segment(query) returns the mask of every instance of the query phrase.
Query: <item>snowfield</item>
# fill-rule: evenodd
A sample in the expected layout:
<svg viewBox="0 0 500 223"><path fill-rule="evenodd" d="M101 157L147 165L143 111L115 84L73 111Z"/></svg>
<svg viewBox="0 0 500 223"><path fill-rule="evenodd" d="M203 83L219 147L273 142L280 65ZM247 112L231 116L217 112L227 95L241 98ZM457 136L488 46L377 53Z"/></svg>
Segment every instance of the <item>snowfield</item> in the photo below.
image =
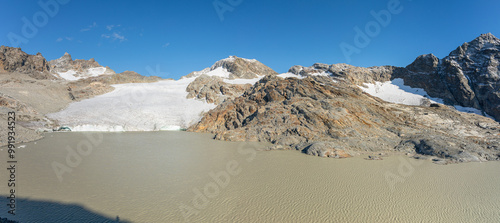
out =
<svg viewBox="0 0 500 223"><path fill-rule="evenodd" d="M283 73L276 76L283 78L294 77L300 79L306 78L304 76L298 75L288 72L287 73Z"/></svg>
<svg viewBox="0 0 500 223"><path fill-rule="evenodd" d="M76 71L72 70L68 70L70 71L62 72L58 73L58 74L60 77L71 81L80 79L81 78L74 76L77 74Z"/></svg>
<svg viewBox="0 0 500 223"><path fill-rule="evenodd" d="M227 71L228 70L222 67L217 67L217 68L213 70L206 73L205 74L209 76L217 76L223 78L229 78L231 73Z"/></svg>
<svg viewBox="0 0 500 223"><path fill-rule="evenodd" d="M388 102L400 104L411 105L421 105L423 100L427 99L426 98L431 100L431 103L443 103L442 99L434 98L430 98L427 94L425 90L420 88L412 88L408 86L404 85L404 80L398 78L391 81L383 82L377 82L374 84L365 83L367 87L359 86L363 91L371 95L379 98Z"/></svg>
<svg viewBox="0 0 500 223"><path fill-rule="evenodd" d="M70 81L74 81L77 80L84 78L93 77L103 75L107 74L106 73L107 68L105 67L96 67L94 68L90 68L86 70L82 73L78 73L74 70L69 70L65 72L59 72L58 74L60 77Z"/></svg>
<svg viewBox="0 0 500 223"><path fill-rule="evenodd" d="M431 98L424 89L418 88L414 88L404 85L403 79L398 78L391 81L383 82L376 82L375 84L371 84L365 83L367 87L359 86L363 91L373 96L378 97L383 100L388 102L400 104L411 105L417 106L422 105L423 100L429 99L431 103L437 103L444 104L443 100L439 98ZM464 107L456 105L454 108L461 112L478 114L489 118L494 119L493 117L477 109L468 107Z"/></svg>
<svg viewBox="0 0 500 223"><path fill-rule="evenodd" d="M48 117L59 121L60 126L67 126L73 131L143 131L176 130L184 129L200 120L202 113L214 108L215 104L209 104L203 101L192 99L186 99L187 94L186 87L195 78L187 78L175 81L173 80L166 80L153 83L140 83L113 85L116 89L109 93L71 104L65 109L56 113L49 114Z"/></svg>

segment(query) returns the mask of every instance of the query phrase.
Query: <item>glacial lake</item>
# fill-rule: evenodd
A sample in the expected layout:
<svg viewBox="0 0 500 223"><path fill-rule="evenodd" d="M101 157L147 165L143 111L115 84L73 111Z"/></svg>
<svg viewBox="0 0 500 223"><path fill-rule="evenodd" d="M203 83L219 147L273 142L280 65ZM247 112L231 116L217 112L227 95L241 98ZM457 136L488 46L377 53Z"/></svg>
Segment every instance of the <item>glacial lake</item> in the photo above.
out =
<svg viewBox="0 0 500 223"><path fill-rule="evenodd" d="M49 133L43 140L25 144L26 148L18 148L16 154L16 216L7 215L8 178L7 153L5 146L0 153L0 195L0 217L26 222L159 222L500 222L500 162L472 163L449 165L436 165L429 161L416 160L401 156L388 157L378 161L369 161L359 157L344 159L333 159L308 156L297 151L258 151L267 145L259 143L227 142L212 140L212 135L186 132L151 132L95 133L74 133Z"/></svg>

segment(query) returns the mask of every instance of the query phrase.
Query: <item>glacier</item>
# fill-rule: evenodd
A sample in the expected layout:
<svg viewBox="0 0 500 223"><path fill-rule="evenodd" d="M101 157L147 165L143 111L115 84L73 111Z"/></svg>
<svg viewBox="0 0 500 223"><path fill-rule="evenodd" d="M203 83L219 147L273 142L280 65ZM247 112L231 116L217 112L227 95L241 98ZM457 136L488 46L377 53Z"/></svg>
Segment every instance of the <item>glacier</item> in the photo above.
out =
<svg viewBox="0 0 500 223"><path fill-rule="evenodd" d="M77 102L72 103L65 109L61 111L46 115L50 118L58 121L59 125L68 127L73 131L146 131L179 130L184 129L197 122L201 119L202 114L217 106L213 104L209 104L204 101L186 98L187 95L186 86L195 79L193 77L179 80L164 80L152 83L136 83L111 85L116 89L112 92Z"/></svg>

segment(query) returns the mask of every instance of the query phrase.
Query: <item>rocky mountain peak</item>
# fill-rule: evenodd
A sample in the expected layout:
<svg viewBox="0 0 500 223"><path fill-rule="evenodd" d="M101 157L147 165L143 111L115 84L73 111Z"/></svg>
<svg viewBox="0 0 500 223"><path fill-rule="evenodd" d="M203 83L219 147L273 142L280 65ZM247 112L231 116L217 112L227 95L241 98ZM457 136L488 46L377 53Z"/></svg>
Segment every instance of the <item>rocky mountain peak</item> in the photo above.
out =
<svg viewBox="0 0 500 223"><path fill-rule="evenodd" d="M476 40L482 42L486 42L494 44L498 44L497 45L500 43L500 39L499 39L492 34L491 33L487 33L485 34L481 34L478 38L477 36Z"/></svg>
<svg viewBox="0 0 500 223"><path fill-rule="evenodd" d="M409 70L415 72L432 72L435 70L439 63L439 57L438 59L435 55L431 54L426 54L418 56L413 63L412 63L406 67Z"/></svg>
<svg viewBox="0 0 500 223"><path fill-rule="evenodd" d="M73 60L71 55L66 52L63 56L55 60L49 61L50 66L53 73L60 76L65 79L71 80L75 79L83 78L91 76L96 76L104 74L114 74L114 71L113 71L107 67L102 66L92 58L88 60L84 60L80 59ZM65 73L68 75L61 75L61 73Z"/></svg>
<svg viewBox="0 0 500 223"><path fill-rule="evenodd" d="M500 51L500 40L491 33L482 34L478 37L470 42L467 42L460 46L455 50L450 53L449 57L454 57L461 58L476 54L498 54Z"/></svg>
<svg viewBox="0 0 500 223"><path fill-rule="evenodd" d="M63 56L57 59L50 61L50 64L52 68L58 68L69 65L70 64L74 61L73 60L70 54L66 52Z"/></svg>
<svg viewBox="0 0 500 223"><path fill-rule="evenodd" d="M200 71L193 72L185 76L184 78L197 77L205 74L209 76L217 76L229 79L251 79L256 78L260 76L272 75L276 75L277 73L269 67L254 59L247 59L234 56L229 57L216 62L210 67Z"/></svg>

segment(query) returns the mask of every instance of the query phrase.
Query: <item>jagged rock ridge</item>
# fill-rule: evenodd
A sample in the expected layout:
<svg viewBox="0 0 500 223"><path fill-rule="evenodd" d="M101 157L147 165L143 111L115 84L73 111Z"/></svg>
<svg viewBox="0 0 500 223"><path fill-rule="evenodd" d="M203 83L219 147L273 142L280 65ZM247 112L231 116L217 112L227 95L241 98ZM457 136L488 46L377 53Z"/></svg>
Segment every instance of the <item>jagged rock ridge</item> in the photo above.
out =
<svg viewBox="0 0 500 223"><path fill-rule="evenodd" d="M40 52L35 55L30 55L24 52L19 48L8 47L4 46L0 46L0 73L16 72L28 74L32 77L38 79L56 79L49 74L50 69L47 61Z"/></svg>

